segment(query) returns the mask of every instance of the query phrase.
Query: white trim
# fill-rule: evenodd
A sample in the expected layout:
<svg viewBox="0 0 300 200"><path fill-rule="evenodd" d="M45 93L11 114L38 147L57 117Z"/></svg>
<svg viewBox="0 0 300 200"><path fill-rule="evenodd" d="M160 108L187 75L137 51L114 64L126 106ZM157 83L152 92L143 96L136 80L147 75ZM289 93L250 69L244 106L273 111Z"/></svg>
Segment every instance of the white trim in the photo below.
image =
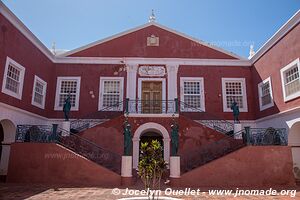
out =
<svg viewBox="0 0 300 200"><path fill-rule="evenodd" d="M100 77L99 88L99 92L98 107L98 111L99 111L105 108L103 107L102 103L103 95L102 91L104 90L104 86L103 82L106 81L112 81L116 80L120 81L120 91L119 102L121 102L123 100L124 96L124 77L108 77L102 76ZM122 111L123 109L123 104L120 104L118 109L114 110L115 109L111 109L108 111Z"/></svg>
<svg viewBox="0 0 300 200"><path fill-rule="evenodd" d="M130 57L125 57L127 58L121 57L56 57L55 63L76 64L122 64L126 61L126 64L139 65L146 65L150 63L154 65L186 65L209 66L231 66L248 67L252 66L251 62L248 60L221 59L206 59L184 58L152 58Z"/></svg>
<svg viewBox="0 0 300 200"><path fill-rule="evenodd" d="M201 88L200 95L200 101L201 107L199 109L203 111L205 111L205 101L204 82L204 78L202 77L180 77L180 101L183 102L184 102L184 90L183 86L185 81L191 81L200 82L200 90ZM193 109L185 109L180 111L187 112L195 112L195 110Z"/></svg>
<svg viewBox="0 0 300 200"><path fill-rule="evenodd" d="M175 117L179 117L179 114L171 114L167 113L157 114L152 114L144 113L146 114L140 113L130 113L127 115L128 114L124 114L125 118L126 116L131 117L164 117L162 118L168 117L166 118Z"/></svg>
<svg viewBox="0 0 300 200"><path fill-rule="evenodd" d="M20 100L22 100L22 93L24 84L25 68L26 67L24 67L9 57L7 57L6 60L5 68L4 73L2 87L2 93L4 93L8 95L16 98ZM20 71L19 82L19 88L18 93L16 93L10 90L6 89L6 85L8 68L9 65L11 65L16 68Z"/></svg>
<svg viewBox="0 0 300 200"><path fill-rule="evenodd" d="M231 52L229 52L216 46L214 46L210 44L187 35L174 30L162 25L155 22L150 22L145 24L129 30L122 32L106 38L96 41L84 46L78 48L67 52L60 55L61 56L68 56L70 55L81 51L92 47L109 41L120 37L128 34L142 29L147 27L152 26L152 25L162 29L180 36L187 39L204 46L231 56L234 58L241 59L239 60L243 60L245 59Z"/></svg>
<svg viewBox="0 0 300 200"><path fill-rule="evenodd" d="M135 170L138 166L139 158L139 143L141 135L147 131L155 130L160 132L159 133L163 136L164 148L164 160L168 163L169 163L170 153L170 140L171 140L168 132L166 128L160 124L152 122L148 122L148 123L143 124L138 127L134 134L134 137L132 138L133 144L133 167Z"/></svg>
<svg viewBox="0 0 300 200"><path fill-rule="evenodd" d="M126 87L126 98L129 98L131 100L135 100L136 98L136 91L137 73L138 65L126 65L126 69L127 77L126 82L127 80Z"/></svg>
<svg viewBox="0 0 300 200"><path fill-rule="evenodd" d="M239 111L242 112L248 112L247 98L246 83L245 78L222 78L222 87L223 105L223 112L231 112L233 111L229 108L227 108L226 94L226 90L225 83L228 81L233 81L240 82L242 83L243 103L243 108L239 108Z"/></svg>
<svg viewBox="0 0 300 200"><path fill-rule="evenodd" d="M32 102L31 100L32 105L33 105L39 108L44 109L45 107L46 92L47 90L47 82L46 82L40 78L36 75L34 77L33 87L32 96ZM36 83L39 82L43 85L43 97L42 104L40 104L34 101L35 93L35 91Z"/></svg>
<svg viewBox="0 0 300 200"><path fill-rule="evenodd" d="M268 39L268 40L254 55L250 60L253 65L256 61L257 61L271 48L280 40L291 30L300 22L300 10L298 10L280 29L276 31L276 33Z"/></svg>
<svg viewBox="0 0 300 200"><path fill-rule="evenodd" d="M286 66L284 67L280 70L281 78L281 83L282 87L283 95L284 102L286 102L290 100L294 99L300 96L300 90L297 92L291 95L287 96L286 97L285 82L285 72L289 70L289 69L295 65L297 65L298 69L298 73L300 77L300 64L299 59L298 57L297 59L293 61ZM300 78L299 79L298 81L300 81Z"/></svg>
<svg viewBox="0 0 300 200"><path fill-rule="evenodd" d="M268 78L264 80L258 84L258 93L259 103L260 111L261 111L274 106L273 93L272 88L271 77L268 77ZM268 104L263 106L262 103L262 98L261 100L262 94L262 88L261 88L263 84L267 83L268 81L269 83L269 88L271 100L272 101Z"/></svg>
<svg viewBox="0 0 300 200"><path fill-rule="evenodd" d="M80 96L81 78L80 76L61 76L57 77L56 91L55 102L54 110L58 111L63 110L63 106L60 107L59 104L59 97L61 85L61 82L64 80L72 80L77 81L76 96L75 102L75 106L73 107L71 107L71 111L78 111L79 109L79 100Z"/></svg>

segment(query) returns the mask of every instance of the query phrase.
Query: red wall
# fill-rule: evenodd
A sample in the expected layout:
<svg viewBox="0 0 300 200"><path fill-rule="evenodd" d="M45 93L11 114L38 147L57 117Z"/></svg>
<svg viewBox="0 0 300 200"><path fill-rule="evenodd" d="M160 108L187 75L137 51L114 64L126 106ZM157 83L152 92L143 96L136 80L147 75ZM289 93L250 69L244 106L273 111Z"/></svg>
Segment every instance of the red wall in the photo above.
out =
<svg viewBox="0 0 300 200"><path fill-rule="evenodd" d="M19 31L5 18L0 14L0 81L0 88L2 89L2 83L5 68L6 58L7 56L11 58L26 68L25 73L22 100L20 100L0 92L0 101L7 104L44 116L47 116L47 111L54 109L48 103L51 98L49 91L53 90L55 86L53 83L54 79L53 73L54 67L53 63L39 50ZM33 87L34 75L38 76L48 83L47 88L47 95L46 99L45 110L39 108L32 105L31 104Z"/></svg>
<svg viewBox="0 0 300 200"><path fill-rule="evenodd" d="M7 182L16 183L31 183L54 184L67 184L69 185L106 187L119 186L121 183L121 176L67 149L57 144L35 143L15 143L11 145L10 161L8 167Z"/></svg>
<svg viewBox="0 0 300 200"><path fill-rule="evenodd" d="M211 58L220 59L236 59L231 56L202 45L153 25L147 27L137 31L132 32L123 36L103 43L78 52L71 55L73 57L135 57L158 58L200 58L213 59ZM153 34L159 37L159 47L147 46L147 38Z"/></svg>
<svg viewBox="0 0 300 200"><path fill-rule="evenodd" d="M224 156L203 166L181 175L180 179L174 181L174 185L182 187L219 187L223 188L234 187L266 187L264 188L279 186L294 186L295 182L294 177L292 172L293 166L292 156L290 147L278 146L248 146Z"/></svg>
<svg viewBox="0 0 300 200"><path fill-rule="evenodd" d="M253 91L254 107L256 114L256 118L260 118L290 109L296 107L300 106L300 98L294 99L284 103L281 81L280 69L284 67L296 59L300 57L300 26L299 24L295 27L268 51L256 62L251 70L253 79ZM258 87L257 85L263 80L271 76L272 88L273 90L274 106L261 112L259 110Z"/></svg>
<svg viewBox="0 0 300 200"><path fill-rule="evenodd" d="M180 66L178 72L178 89L178 97L180 100L180 77L204 77L205 104L205 108L206 112L217 116L223 119L228 119L233 120L232 112L223 112L222 84L222 78L245 78L246 82L246 87L248 108L248 112L240 112L240 116L239 119L244 120L250 120L254 119L254 110L253 105L254 101L252 97L253 96L252 89L252 82L251 71L249 67L244 67L232 66L234 67L226 66ZM202 114L197 113L193 114L189 114L192 118L198 119L202 116L200 115ZM203 113L203 114L205 118L205 113Z"/></svg>

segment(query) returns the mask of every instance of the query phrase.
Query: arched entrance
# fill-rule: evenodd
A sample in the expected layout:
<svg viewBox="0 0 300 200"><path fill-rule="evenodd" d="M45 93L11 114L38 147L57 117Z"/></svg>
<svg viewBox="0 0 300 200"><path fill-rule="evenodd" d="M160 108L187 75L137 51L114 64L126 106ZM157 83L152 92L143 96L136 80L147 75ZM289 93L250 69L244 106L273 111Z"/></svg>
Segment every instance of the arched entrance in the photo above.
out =
<svg viewBox="0 0 300 200"><path fill-rule="evenodd" d="M292 149L293 165L293 171L296 179L300 180L300 122L295 122L290 129L288 137L288 142Z"/></svg>
<svg viewBox="0 0 300 200"><path fill-rule="evenodd" d="M14 142L15 140L16 131L16 127L13 122L7 119L0 121L0 132L1 146L0 166L0 174L1 180L5 179L5 178L7 174L9 160L10 150L10 144ZM3 136L3 140L2 138Z"/></svg>
<svg viewBox="0 0 300 200"><path fill-rule="evenodd" d="M153 139L157 139L159 141L163 144L163 148L164 160L169 163L170 151L170 139L168 131L161 125L156 123L150 122L142 125L135 131L133 139L132 138L133 144L133 168L137 168L139 160L139 151L140 143L144 141L149 141Z"/></svg>

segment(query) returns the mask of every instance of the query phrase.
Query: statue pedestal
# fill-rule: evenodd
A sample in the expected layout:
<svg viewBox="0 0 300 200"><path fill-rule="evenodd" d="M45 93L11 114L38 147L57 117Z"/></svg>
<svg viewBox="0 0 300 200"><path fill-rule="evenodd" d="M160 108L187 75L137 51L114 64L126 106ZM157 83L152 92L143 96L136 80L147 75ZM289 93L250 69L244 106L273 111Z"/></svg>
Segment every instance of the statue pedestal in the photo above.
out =
<svg viewBox="0 0 300 200"><path fill-rule="evenodd" d="M62 136L69 136L70 134L70 121L63 121L61 125L62 131Z"/></svg>
<svg viewBox="0 0 300 200"><path fill-rule="evenodd" d="M124 186L129 186L133 185L132 168L132 156L122 156L121 171L121 184Z"/></svg>
<svg viewBox="0 0 300 200"><path fill-rule="evenodd" d="M241 131L242 129L242 124L240 123L238 124L234 124L234 134L235 134ZM241 139L242 137L242 133L238 135L234 135L234 139Z"/></svg>
<svg viewBox="0 0 300 200"><path fill-rule="evenodd" d="M171 156L170 159L170 177L173 178L180 178L180 156Z"/></svg>

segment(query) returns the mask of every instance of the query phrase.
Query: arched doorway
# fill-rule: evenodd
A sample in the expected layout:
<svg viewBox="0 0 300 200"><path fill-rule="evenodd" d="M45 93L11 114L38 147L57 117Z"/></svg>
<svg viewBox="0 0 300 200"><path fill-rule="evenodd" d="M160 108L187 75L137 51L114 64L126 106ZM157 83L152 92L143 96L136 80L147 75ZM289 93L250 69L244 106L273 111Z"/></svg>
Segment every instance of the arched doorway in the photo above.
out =
<svg viewBox="0 0 300 200"><path fill-rule="evenodd" d="M293 165L293 171L296 179L300 180L300 122L295 122L290 129L288 137L288 141L289 147L290 145L292 149Z"/></svg>
<svg viewBox="0 0 300 200"><path fill-rule="evenodd" d="M7 119L5 119L0 121L0 139L1 137L1 133L3 136L3 138L1 142L1 147L0 166L0 176L1 180L5 180L5 178L7 174L9 160L10 152L10 144L14 142L15 140L16 131L16 127L13 122Z"/></svg>
<svg viewBox="0 0 300 200"><path fill-rule="evenodd" d="M132 138L133 144L133 168L137 168L139 160L140 143L144 141L149 141L153 139L158 139L156 140L162 141L161 142L163 146L163 150L164 160L169 163L170 151L170 139L169 134L165 127L159 124L151 122L142 125L138 127L139 128L135 131L133 139Z"/></svg>

